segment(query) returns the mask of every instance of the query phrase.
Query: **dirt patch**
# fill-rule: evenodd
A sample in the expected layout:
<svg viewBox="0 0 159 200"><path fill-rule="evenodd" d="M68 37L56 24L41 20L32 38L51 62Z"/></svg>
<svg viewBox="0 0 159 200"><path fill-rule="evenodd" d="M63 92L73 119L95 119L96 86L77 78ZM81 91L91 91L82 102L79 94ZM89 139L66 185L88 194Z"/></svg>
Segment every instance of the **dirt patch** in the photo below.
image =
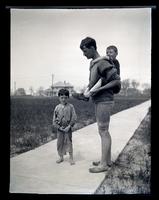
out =
<svg viewBox="0 0 159 200"><path fill-rule="evenodd" d="M123 150L120 154L118 158L112 166L111 168L106 174L105 178L101 184L97 189L95 193L96 194L150 194L150 190L151 168L151 143L150 145L151 137L151 110L150 108L147 114L136 131Z"/></svg>

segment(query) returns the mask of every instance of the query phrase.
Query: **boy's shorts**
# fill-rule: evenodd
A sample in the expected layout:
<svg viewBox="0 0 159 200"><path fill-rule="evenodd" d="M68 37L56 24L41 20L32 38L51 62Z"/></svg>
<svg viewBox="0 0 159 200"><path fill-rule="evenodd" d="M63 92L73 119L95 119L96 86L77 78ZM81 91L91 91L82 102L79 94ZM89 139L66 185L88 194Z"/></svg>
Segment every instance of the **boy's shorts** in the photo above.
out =
<svg viewBox="0 0 159 200"><path fill-rule="evenodd" d="M112 109L114 105L114 101L106 101L104 102L99 102L95 103L95 111L97 123L99 131L104 130L108 130L109 128L110 117Z"/></svg>

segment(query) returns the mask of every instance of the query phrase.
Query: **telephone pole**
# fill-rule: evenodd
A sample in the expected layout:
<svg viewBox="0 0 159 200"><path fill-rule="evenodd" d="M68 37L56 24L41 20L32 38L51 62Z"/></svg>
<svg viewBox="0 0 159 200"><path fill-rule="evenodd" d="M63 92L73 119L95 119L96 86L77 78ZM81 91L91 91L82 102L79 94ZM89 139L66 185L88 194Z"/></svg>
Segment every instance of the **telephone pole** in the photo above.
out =
<svg viewBox="0 0 159 200"><path fill-rule="evenodd" d="M16 91L16 82L14 82L14 95Z"/></svg>
<svg viewBox="0 0 159 200"><path fill-rule="evenodd" d="M51 85L52 91L52 97L53 95L53 84L54 74L52 74L52 87Z"/></svg>

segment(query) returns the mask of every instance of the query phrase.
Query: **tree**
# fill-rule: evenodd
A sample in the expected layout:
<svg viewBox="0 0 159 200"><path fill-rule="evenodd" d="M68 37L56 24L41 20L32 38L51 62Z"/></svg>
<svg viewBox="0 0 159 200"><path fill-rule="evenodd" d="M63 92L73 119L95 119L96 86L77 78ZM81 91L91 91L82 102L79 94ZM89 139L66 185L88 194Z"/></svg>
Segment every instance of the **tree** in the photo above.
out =
<svg viewBox="0 0 159 200"><path fill-rule="evenodd" d="M149 88L143 90L143 95L147 97L151 97L151 89Z"/></svg>
<svg viewBox="0 0 159 200"><path fill-rule="evenodd" d="M142 86L143 89L147 89L151 88L150 84L148 83L143 83Z"/></svg>
<svg viewBox="0 0 159 200"><path fill-rule="evenodd" d="M84 85L80 90L81 93L84 93L87 87L87 86Z"/></svg>
<svg viewBox="0 0 159 200"><path fill-rule="evenodd" d="M44 95L45 92L43 87L41 85L37 91L37 95L40 96L44 96L45 94Z"/></svg>
<svg viewBox="0 0 159 200"><path fill-rule="evenodd" d="M134 89L137 89L140 84L140 83L135 80L133 80L132 79L131 84Z"/></svg>
<svg viewBox="0 0 159 200"><path fill-rule="evenodd" d="M143 90L143 94L144 96L151 97L151 88L150 84L146 83L144 83L143 85L142 83Z"/></svg>
<svg viewBox="0 0 159 200"><path fill-rule="evenodd" d="M15 91L15 95L20 96L26 95L25 89L23 88L19 88Z"/></svg>
<svg viewBox="0 0 159 200"><path fill-rule="evenodd" d="M121 87L123 91L124 95L128 96L127 95L128 88L130 88L130 79L124 79L121 83Z"/></svg>
<svg viewBox="0 0 159 200"><path fill-rule="evenodd" d="M33 95L34 94L34 90L32 86L30 86L29 91L30 91L30 95Z"/></svg>

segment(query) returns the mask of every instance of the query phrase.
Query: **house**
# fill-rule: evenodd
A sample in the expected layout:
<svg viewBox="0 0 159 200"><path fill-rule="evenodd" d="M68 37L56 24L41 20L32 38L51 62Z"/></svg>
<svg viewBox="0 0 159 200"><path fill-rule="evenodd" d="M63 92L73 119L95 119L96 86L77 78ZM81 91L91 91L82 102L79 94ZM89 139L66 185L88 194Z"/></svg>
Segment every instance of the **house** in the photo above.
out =
<svg viewBox="0 0 159 200"><path fill-rule="evenodd" d="M18 88L14 93L15 96L25 96L26 94L25 89L23 88Z"/></svg>
<svg viewBox="0 0 159 200"><path fill-rule="evenodd" d="M69 83L65 81L63 82L62 83L61 81L56 83L53 85L53 87L48 88L45 92L47 97L48 96L58 96L58 92L59 90L64 88L68 90L69 90L70 96L71 96L74 90L74 87Z"/></svg>

